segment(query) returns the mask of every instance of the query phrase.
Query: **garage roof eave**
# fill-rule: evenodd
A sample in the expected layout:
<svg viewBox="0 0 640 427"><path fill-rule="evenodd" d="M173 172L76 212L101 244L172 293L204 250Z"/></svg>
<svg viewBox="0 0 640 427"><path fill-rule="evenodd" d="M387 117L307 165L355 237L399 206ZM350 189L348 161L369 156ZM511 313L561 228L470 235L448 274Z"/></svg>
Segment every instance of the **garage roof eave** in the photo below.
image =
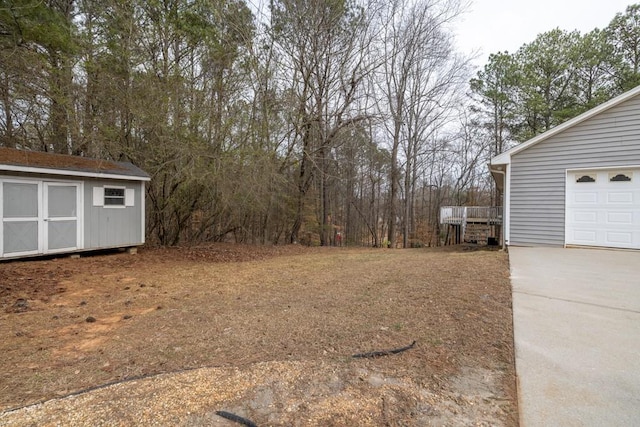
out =
<svg viewBox="0 0 640 427"><path fill-rule="evenodd" d="M511 150L508 150L494 157L490 160L490 165L491 167L501 165L506 165L511 163Z"/></svg>

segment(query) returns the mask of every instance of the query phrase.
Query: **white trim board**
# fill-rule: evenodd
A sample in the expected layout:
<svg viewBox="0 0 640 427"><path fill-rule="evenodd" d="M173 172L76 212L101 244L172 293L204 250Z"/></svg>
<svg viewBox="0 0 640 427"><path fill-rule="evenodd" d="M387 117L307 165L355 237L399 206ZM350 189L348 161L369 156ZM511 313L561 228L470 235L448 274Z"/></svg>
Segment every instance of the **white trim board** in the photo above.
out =
<svg viewBox="0 0 640 427"><path fill-rule="evenodd" d="M76 177L87 177L101 179L108 179L134 181L150 181L150 177L140 176L124 175L104 173L88 172L46 168L42 168L6 165L0 165L0 171L6 171L43 174Z"/></svg>

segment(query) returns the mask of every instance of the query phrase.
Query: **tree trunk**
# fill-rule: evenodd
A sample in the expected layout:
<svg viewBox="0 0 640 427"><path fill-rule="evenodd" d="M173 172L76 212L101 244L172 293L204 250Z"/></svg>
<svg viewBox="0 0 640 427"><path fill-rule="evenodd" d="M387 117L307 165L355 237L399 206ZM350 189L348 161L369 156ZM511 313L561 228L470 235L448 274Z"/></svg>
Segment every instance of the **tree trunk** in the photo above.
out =
<svg viewBox="0 0 640 427"><path fill-rule="evenodd" d="M389 213L388 224L388 239L389 247L395 248L397 214L397 197L399 182L400 169L398 163L398 155L400 140L400 129L401 123L396 123L396 129L394 137L391 160L390 181Z"/></svg>
<svg viewBox="0 0 640 427"><path fill-rule="evenodd" d="M12 110L10 86L8 73L6 71L2 76L2 80L0 88L0 96L2 103L2 108L4 111L4 118L6 125L5 132L0 139L0 146L15 148L17 142L14 137L13 118Z"/></svg>
<svg viewBox="0 0 640 427"><path fill-rule="evenodd" d="M72 105L71 97L72 71L68 60L61 52L49 51L50 69L50 103L49 114L50 136L48 142L49 148L53 148L54 153L69 154L71 151L71 142L69 139L69 110Z"/></svg>

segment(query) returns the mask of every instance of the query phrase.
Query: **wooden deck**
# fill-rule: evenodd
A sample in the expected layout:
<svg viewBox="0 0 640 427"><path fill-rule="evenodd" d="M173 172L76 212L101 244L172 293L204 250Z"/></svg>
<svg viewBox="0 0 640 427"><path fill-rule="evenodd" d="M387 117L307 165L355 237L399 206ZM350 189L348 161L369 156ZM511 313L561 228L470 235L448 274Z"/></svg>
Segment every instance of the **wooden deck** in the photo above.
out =
<svg viewBox="0 0 640 427"><path fill-rule="evenodd" d="M450 217L443 221L442 219L440 222L442 224L454 224L459 225L464 222L468 223L481 224L485 224L498 225L502 223L502 218L473 218L454 217Z"/></svg>
<svg viewBox="0 0 640 427"><path fill-rule="evenodd" d="M494 225L502 224L502 207L490 207L468 206L445 206L440 208L440 224L453 224L460 225L464 223L489 224Z"/></svg>
<svg viewBox="0 0 640 427"><path fill-rule="evenodd" d="M500 233L500 227L502 223L502 207L457 206L446 206L441 208L440 213L440 224L445 225L446 227L445 245L452 244L466 243L485 244L497 244Z"/></svg>

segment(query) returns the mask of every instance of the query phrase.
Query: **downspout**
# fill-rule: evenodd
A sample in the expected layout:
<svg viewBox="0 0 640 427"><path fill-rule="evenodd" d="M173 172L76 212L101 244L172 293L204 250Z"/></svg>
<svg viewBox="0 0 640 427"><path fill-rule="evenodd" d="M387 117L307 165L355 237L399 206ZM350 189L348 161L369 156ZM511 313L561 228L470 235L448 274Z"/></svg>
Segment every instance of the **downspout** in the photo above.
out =
<svg viewBox="0 0 640 427"><path fill-rule="evenodd" d="M502 193L503 203L502 227L502 250L506 250L506 233L505 229L506 221L506 209L507 207L505 201L507 195L506 186L507 186L506 179L506 171L495 169L491 172L499 174L503 176L503 189Z"/></svg>

